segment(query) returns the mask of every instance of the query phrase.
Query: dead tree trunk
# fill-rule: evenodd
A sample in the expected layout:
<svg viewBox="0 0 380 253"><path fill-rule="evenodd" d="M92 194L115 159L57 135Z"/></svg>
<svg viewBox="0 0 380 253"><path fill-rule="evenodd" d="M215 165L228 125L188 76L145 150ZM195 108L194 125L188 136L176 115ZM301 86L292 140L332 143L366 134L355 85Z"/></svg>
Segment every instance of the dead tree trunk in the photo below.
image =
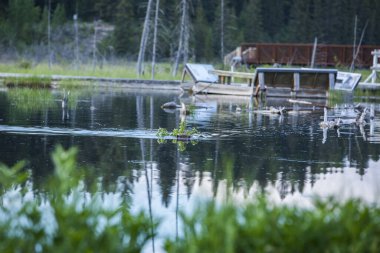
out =
<svg viewBox="0 0 380 253"><path fill-rule="evenodd" d="M187 9L187 2L186 0L182 0L181 3L181 9L182 13L181 18L180 30L179 43L176 56L174 65L172 75L175 76L178 70L179 61L182 53L183 54L184 54L184 50L183 47L185 39L185 31L186 27ZM186 58L185 55L184 58Z"/></svg>
<svg viewBox="0 0 380 253"><path fill-rule="evenodd" d="M49 0L48 5L48 59L49 69L51 69L52 62L51 45L51 0Z"/></svg>
<svg viewBox="0 0 380 253"><path fill-rule="evenodd" d="M160 1L158 0L156 2L155 16L154 25L154 33L153 44L152 61L152 81L155 77L155 73L156 55L156 51L157 37L158 21L159 9L159 5Z"/></svg>
<svg viewBox="0 0 380 253"><path fill-rule="evenodd" d="M97 49L97 20L94 20L94 28L93 45L93 55L92 59L93 71L95 70L97 59L96 55Z"/></svg>
<svg viewBox="0 0 380 253"><path fill-rule="evenodd" d="M362 31L361 37L359 41L358 45L355 51L355 54L352 61L350 68L350 72L353 72L355 68L355 62L357 57L359 53L363 38L364 38L364 35L368 25L369 20L368 22L368 19Z"/></svg>
<svg viewBox="0 0 380 253"><path fill-rule="evenodd" d="M146 14L144 23L143 30L141 37L140 46L137 63L137 72L138 76L141 76L143 72L143 65L145 53L146 45L148 40L149 34L150 19L151 7L153 1L152 0L148 0L148 2Z"/></svg>
<svg viewBox="0 0 380 253"><path fill-rule="evenodd" d="M221 25L221 58L222 62L224 62L223 57L224 59L224 22L225 24L224 15L224 0L221 0L221 21L220 19Z"/></svg>
<svg viewBox="0 0 380 253"><path fill-rule="evenodd" d="M74 20L75 37L75 66L77 70L79 67L79 39L78 24L78 20L77 22L78 17L77 14L74 14L73 18Z"/></svg>

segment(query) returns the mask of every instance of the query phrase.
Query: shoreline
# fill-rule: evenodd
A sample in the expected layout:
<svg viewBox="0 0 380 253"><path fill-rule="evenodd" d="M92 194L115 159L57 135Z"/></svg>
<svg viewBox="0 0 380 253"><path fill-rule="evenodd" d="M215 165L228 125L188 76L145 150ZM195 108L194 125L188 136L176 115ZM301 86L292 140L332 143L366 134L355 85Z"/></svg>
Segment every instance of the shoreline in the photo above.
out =
<svg viewBox="0 0 380 253"><path fill-rule="evenodd" d="M55 85L59 86L59 81L73 81L96 82L96 85L102 87L112 87L129 88L150 89L173 90L182 90L180 81L170 80L156 80L142 79L120 78L113 78L90 76L78 76L56 75L37 75L31 74L9 73L0 73L0 80L3 80L7 78L28 78L32 77L43 78L50 78Z"/></svg>

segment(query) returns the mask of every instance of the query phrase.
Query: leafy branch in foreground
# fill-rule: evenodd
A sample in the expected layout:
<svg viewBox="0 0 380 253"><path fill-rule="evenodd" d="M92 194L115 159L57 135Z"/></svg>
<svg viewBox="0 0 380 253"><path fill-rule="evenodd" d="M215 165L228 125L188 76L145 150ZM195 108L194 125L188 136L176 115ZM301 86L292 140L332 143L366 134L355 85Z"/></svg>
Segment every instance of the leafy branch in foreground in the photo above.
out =
<svg viewBox="0 0 380 253"><path fill-rule="evenodd" d="M141 252L146 244L156 233L157 222L151 220L143 213L131 214L125 196L119 192L103 192L96 190L90 192L85 190L84 183L76 163L77 149L65 150L58 146L52 156L55 167L55 171L50 184L46 186L46 190L39 193L33 191L32 184L28 183L22 170L22 164L18 164L11 169L4 165L0 166L0 172L1 178L0 183L4 190L0 195L0 252L112 252Z"/></svg>

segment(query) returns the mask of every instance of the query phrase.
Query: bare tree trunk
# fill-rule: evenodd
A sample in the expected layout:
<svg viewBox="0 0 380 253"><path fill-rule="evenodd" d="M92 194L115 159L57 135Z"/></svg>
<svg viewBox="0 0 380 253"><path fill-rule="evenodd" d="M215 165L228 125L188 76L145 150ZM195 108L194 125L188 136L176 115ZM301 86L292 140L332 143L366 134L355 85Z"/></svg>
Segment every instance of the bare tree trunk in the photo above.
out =
<svg viewBox="0 0 380 253"><path fill-rule="evenodd" d="M137 72L138 76L141 76L143 72L143 64L145 53L146 46L149 34L150 17L151 9L152 4L153 0L148 0L147 10L146 13L143 30L141 38L140 45L139 53L137 63Z"/></svg>
<svg viewBox="0 0 380 253"><path fill-rule="evenodd" d="M368 25L368 19L362 31L361 37L358 44L354 57L351 64L350 71L353 72L355 68L355 62L357 57L359 53L363 38L364 38L364 35Z"/></svg>
<svg viewBox="0 0 380 253"><path fill-rule="evenodd" d="M315 37L313 48L312 55L311 63L310 67L313 68L314 68L315 63L316 53L318 41L317 37Z"/></svg>
<svg viewBox="0 0 380 253"><path fill-rule="evenodd" d="M48 3L48 59L49 69L51 69L52 62L51 57L51 0L49 0Z"/></svg>
<svg viewBox="0 0 380 253"><path fill-rule="evenodd" d="M78 18L77 14L74 14L73 18L74 20L75 37L75 65L77 69L79 66L79 39L78 24L77 20Z"/></svg>
<svg viewBox="0 0 380 253"><path fill-rule="evenodd" d="M93 70L94 72L96 65L96 58L97 44L96 46L97 38L97 20L94 20L94 29L93 46L93 61L92 59Z"/></svg>
<svg viewBox="0 0 380 253"><path fill-rule="evenodd" d="M189 48L190 30L190 25L189 18L187 14L187 7L186 10L186 17L184 31L184 41L183 58L183 62L184 66L188 61L189 55Z"/></svg>
<svg viewBox="0 0 380 253"><path fill-rule="evenodd" d="M152 81L155 77L155 73L156 55L156 51L157 37L158 21L159 9L159 5L160 1L158 0L156 0L155 18L154 23L154 33L153 44L152 61Z"/></svg>
<svg viewBox="0 0 380 253"><path fill-rule="evenodd" d="M354 30L354 34L353 49L353 60L354 60L356 52L356 44L357 28L357 15L355 15ZM351 64L350 69L351 72L353 72L354 66L355 65Z"/></svg>
<svg viewBox="0 0 380 253"><path fill-rule="evenodd" d="M225 24L224 15L224 0L221 0L221 21L220 19L221 23L221 59L223 63L224 61L224 31L224 22Z"/></svg>
<svg viewBox="0 0 380 253"><path fill-rule="evenodd" d="M187 11L187 2L186 0L182 0L181 2L182 8L181 7L182 12L180 30L179 43L174 66L173 70L172 75L175 76L178 70L179 61L181 56L181 53L184 53L183 46L185 38L184 34L185 32L186 21Z"/></svg>

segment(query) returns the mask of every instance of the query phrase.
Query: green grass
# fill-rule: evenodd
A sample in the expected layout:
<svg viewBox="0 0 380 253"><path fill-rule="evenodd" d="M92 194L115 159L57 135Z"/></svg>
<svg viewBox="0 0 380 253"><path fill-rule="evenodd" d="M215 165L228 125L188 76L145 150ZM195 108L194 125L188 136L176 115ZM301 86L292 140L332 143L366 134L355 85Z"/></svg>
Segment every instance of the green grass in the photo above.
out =
<svg viewBox="0 0 380 253"><path fill-rule="evenodd" d="M37 111L48 108L52 108L59 105L55 100L50 90L44 89L38 89L24 88L22 89L10 89L8 92L8 97L10 104L12 104L11 110L18 110L19 112L28 113L36 112Z"/></svg>
<svg viewBox="0 0 380 253"><path fill-rule="evenodd" d="M52 88L52 79L49 77L29 76L31 77L8 77L4 78L3 83L6 86L11 88L15 87L26 88L24 87L31 88Z"/></svg>
<svg viewBox="0 0 380 253"><path fill-rule="evenodd" d="M26 68L22 65L18 63L0 63L0 72L7 73L16 73L38 75L55 75L78 76L93 76L98 77L119 78L142 79L151 80L151 65L146 63L146 69L143 76L139 77L136 72L136 64L132 62L127 63L113 64L106 64L101 67L98 65L95 69L91 64L85 65L81 65L77 68L70 64L52 65L51 69L46 63L37 64ZM174 78L171 73L171 65L168 63L160 63L156 65L155 80L180 80L182 72L182 67L180 67L177 74Z"/></svg>

